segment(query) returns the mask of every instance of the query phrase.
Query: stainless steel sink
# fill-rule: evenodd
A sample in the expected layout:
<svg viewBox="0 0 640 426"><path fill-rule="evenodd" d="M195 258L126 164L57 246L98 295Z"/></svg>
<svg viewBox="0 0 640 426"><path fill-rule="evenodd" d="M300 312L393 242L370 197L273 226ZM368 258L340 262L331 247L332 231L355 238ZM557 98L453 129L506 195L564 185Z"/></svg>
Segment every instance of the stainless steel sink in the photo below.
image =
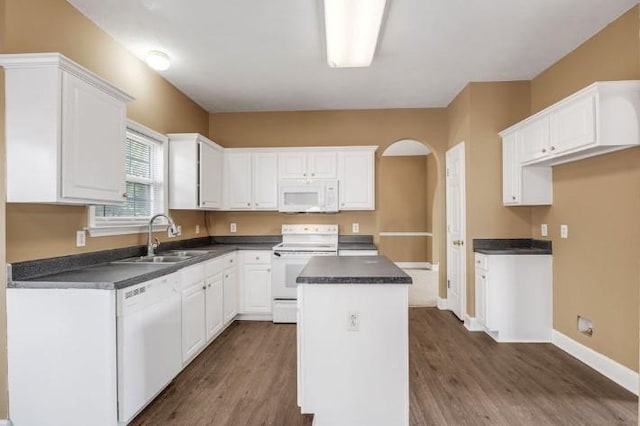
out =
<svg viewBox="0 0 640 426"><path fill-rule="evenodd" d="M166 255L171 256L178 256L193 257L203 255L208 253L211 251L205 250L171 250L166 252L166 254ZM165 253L162 253L162 255L165 255Z"/></svg>
<svg viewBox="0 0 640 426"><path fill-rule="evenodd" d="M126 259L118 261L111 263L177 263L188 260L194 256L166 255L158 255L149 257L145 256Z"/></svg>

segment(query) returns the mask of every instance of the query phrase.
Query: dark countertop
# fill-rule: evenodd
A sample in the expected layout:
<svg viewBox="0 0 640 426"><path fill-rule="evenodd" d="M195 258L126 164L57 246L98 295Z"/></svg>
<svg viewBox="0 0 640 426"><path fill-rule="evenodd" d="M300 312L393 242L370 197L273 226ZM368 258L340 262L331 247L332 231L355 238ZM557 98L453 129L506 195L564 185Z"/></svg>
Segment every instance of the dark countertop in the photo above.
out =
<svg viewBox="0 0 640 426"><path fill-rule="evenodd" d="M296 280L297 283L302 284L306 283L311 284L412 284L412 278L404 272L385 256L317 256L311 258Z"/></svg>
<svg viewBox="0 0 640 426"><path fill-rule="evenodd" d="M377 246L374 244L372 235L340 235L339 237L338 250L378 250Z"/></svg>
<svg viewBox="0 0 640 426"><path fill-rule="evenodd" d="M209 252L178 263L112 263L126 258L143 256L147 248L141 251L137 248L120 249L18 263L12 266L15 270L7 285L8 288L54 288L63 289L68 288L117 290L175 272L186 267L239 250L271 250L276 243L268 237L241 238L237 243L231 244L212 243L209 238L199 240L200 245L195 245L191 239L183 244L163 244L158 252L161 256L164 250L188 249L205 250Z"/></svg>
<svg viewBox="0 0 640 426"><path fill-rule="evenodd" d="M552 241L529 239L473 239L473 248L474 252L489 255L548 255L552 254Z"/></svg>
<svg viewBox="0 0 640 426"><path fill-rule="evenodd" d="M371 243L339 243L338 246L338 250L378 250L377 246L375 244Z"/></svg>

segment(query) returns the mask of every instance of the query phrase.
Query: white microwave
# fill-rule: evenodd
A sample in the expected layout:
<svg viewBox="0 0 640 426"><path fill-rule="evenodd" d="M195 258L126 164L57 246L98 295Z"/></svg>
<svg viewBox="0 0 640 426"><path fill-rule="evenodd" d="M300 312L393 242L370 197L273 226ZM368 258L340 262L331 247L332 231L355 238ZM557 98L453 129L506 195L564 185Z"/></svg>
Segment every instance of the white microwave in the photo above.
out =
<svg viewBox="0 0 640 426"><path fill-rule="evenodd" d="M281 180L279 183L279 211L289 213L325 213L338 212L338 180L313 180L309 181L301 180Z"/></svg>

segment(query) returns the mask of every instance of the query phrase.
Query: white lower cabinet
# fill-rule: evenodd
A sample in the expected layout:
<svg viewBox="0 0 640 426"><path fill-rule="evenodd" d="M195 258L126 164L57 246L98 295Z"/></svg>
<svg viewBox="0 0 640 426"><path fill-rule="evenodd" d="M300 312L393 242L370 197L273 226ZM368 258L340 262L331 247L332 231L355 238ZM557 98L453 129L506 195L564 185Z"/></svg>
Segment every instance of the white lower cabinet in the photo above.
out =
<svg viewBox="0 0 640 426"><path fill-rule="evenodd" d="M183 270L182 273L182 345L183 363L185 364L195 357L205 345L206 341L205 320L205 293L204 266L200 264Z"/></svg>
<svg viewBox="0 0 640 426"><path fill-rule="evenodd" d="M271 251L248 251L240 253L242 257L240 266L241 276L241 296L240 313L245 314L265 314L270 315L272 307L271 284Z"/></svg>
<svg viewBox="0 0 640 426"><path fill-rule="evenodd" d="M224 325L223 310L223 275L221 271L213 276L206 279L205 283L206 287L206 329L207 341L211 341L222 329Z"/></svg>
<svg viewBox="0 0 640 426"><path fill-rule="evenodd" d="M236 263L236 253L234 252L223 257L223 262L225 266L223 274L223 316L224 324L227 324L234 319L238 312L238 281Z"/></svg>
<svg viewBox="0 0 640 426"><path fill-rule="evenodd" d="M499 342L550 342L552 331L552 255L488 255L475 253L475 300L476 320L490 336Z"/></svg>

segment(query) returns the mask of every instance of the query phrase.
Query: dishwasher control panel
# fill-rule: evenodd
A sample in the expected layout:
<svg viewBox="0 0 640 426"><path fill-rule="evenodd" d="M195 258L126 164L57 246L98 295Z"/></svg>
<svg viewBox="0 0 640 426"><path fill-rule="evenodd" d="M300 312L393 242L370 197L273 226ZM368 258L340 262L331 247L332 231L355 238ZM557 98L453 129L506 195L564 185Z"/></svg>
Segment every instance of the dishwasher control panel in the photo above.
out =
<svg viewBox="0 0 640 426"><path fill-rule="evenodd" d="M144 308L159 302L174 294L179 292L180 273L177 272L138 284L123 289L117 290L117 315L130 314Z"/></svg>

